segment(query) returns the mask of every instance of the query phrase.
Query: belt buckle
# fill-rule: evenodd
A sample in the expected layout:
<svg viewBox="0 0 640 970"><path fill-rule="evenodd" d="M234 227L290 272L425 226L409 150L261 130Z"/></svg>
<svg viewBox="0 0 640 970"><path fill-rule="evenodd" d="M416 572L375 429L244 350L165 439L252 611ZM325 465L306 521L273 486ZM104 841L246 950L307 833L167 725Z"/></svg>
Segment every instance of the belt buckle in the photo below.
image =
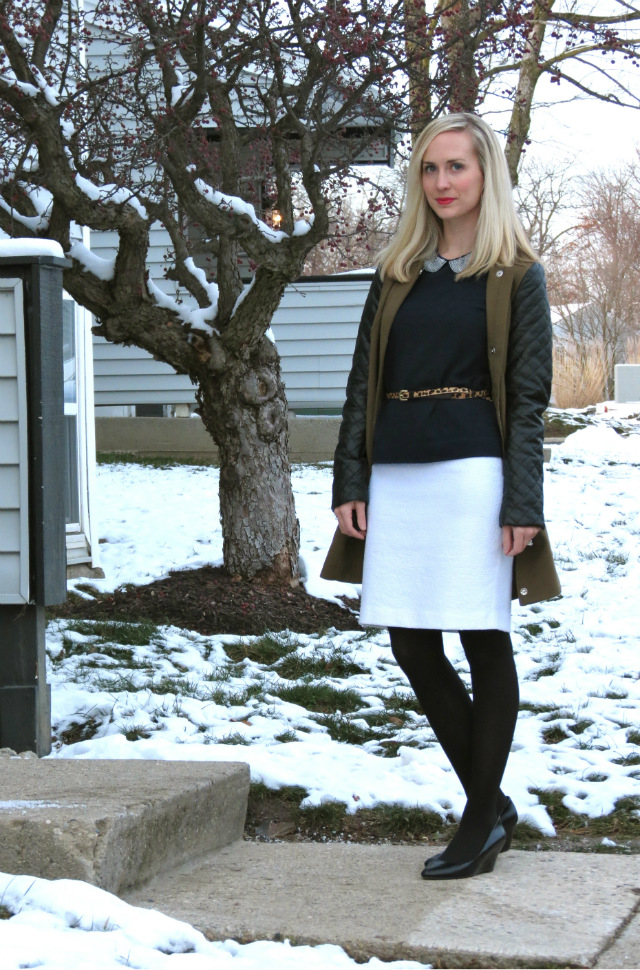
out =
<svg viewBox="0 0 640 970"><path fill-rule="evenodd" d="M410 397L410 393L409 390L404 389L399 391L398 395L398 399L401 401L408 401Z"/></svg>

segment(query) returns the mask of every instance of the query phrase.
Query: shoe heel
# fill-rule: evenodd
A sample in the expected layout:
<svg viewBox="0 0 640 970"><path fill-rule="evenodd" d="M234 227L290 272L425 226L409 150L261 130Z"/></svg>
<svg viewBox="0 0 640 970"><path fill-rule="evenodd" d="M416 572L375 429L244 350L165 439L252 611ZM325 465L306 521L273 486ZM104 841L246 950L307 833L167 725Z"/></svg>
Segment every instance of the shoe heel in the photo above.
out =
<svg viewBox="0 0 640 970"><path fill-rule="evenodd" d="M510 798L502 813L500 813L499 819L504 829L506 838L503 846L501 852L508 851L511 846L514 830L518 821L518 815L514 804Z"/></svg>
<svg viewBox="0 0 640 970"><path fill-rule="evenodd" d="M501 852L504 851L504 847L499 843L495 845L495 849L487 853L480 866L477 870L478 874L490 873L494 870L495 864Z"/></svg>

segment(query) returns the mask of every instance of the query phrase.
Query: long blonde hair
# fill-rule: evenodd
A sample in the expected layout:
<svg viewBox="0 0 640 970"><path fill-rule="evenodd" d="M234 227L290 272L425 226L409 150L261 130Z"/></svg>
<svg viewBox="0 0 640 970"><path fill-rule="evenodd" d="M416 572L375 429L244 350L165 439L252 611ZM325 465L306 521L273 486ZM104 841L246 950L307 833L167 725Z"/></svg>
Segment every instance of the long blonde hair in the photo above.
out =
<svg viewBox="0 0 640 970"><path fill-rule="evenodd" d="M453 130L470 131L477 158L484 176L484 185L475 243L469 262L457 278L469 277L486 273L496 264L511 266L519 256L540 261L528 239L516 211L512 195L512 187L505 157L494 130L476 114L460 112L440 117L428 124L415 141L408 168L403 209L394 237L380 254L379 265L382 276L388 275L401 282L407 282L416 264L436 255L443 224L428 204L422 186L422 157L436 135Z"/></svg>

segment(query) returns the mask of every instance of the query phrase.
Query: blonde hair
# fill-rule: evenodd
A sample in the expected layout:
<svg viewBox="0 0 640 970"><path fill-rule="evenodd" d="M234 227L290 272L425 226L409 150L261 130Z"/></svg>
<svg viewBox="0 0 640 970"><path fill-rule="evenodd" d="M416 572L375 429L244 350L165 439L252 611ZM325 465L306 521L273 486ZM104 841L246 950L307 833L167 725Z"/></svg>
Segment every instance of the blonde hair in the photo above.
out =
<svg viewBox="0 0 640 970"><path fill-rule="evenodd" d="M425 152L435 137L445 132L457 130L467 131L471 134L476 155L484 177L484 185L475 243L469 262L457 278L469 277L486 273L496 264L512 266L519 256L540 261L528 239L516 211L512 195L512 187L505 157L496 135L490 126L475 114L460 112L434 119L417 137L410 159L406 181L404 205L394 237L380 254L379 265L382 276L388 275L401 282L407 282L416 264L436 255L443 224L427 202L422 185L422 160Z"/></svg>

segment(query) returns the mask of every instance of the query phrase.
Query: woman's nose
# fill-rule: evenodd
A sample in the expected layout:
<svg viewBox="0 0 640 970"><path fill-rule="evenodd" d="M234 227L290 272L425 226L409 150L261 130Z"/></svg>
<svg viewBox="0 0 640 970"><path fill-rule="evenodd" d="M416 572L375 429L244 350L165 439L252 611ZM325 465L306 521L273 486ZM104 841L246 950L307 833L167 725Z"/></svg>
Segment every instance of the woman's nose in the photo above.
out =
<svg viewBox="0 0 640 970"><path fill-rule="evenodd" d="M449 181L448 174L446 170L441 170L437 172L436 185L438 189L442 189L448 187Z"/></svg>

